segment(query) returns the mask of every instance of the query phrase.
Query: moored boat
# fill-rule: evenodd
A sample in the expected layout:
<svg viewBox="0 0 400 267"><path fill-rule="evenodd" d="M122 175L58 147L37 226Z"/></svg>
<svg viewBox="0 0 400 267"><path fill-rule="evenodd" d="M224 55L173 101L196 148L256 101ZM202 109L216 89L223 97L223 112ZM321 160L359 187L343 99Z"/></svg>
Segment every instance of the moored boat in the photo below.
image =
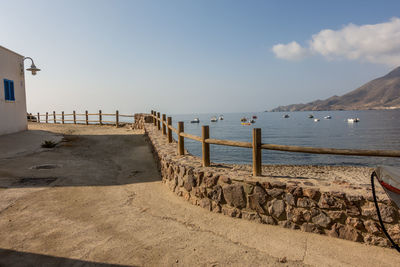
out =
<svg viewBox="0 0 400 267"><path fill-rule="evenodd" d="M252 119L257 119L258 118L255 114L254 116L253 114Z"/></svg>
<svg viewBox="0 0 400 267"><path fill-rule="evenodd" d="M200 122L199 118L196 118L192 120L191 123L200 123Z"/></svg>
<svg viewBox="0 0 400 267"><path fill-rule="evenodd" d="M255 123L257 121L255 119L251 119L250 122L251 123Z"/></svg>
<svg viewBox="0 0 400 267"><path fill-rule="evenodd" d="M347 121L349 123L356 123L360 121L360 119L358 118L348 118Z"/></svg>
<svg viewBox="0 0 400 267"><path fill-rule="evenodd" d="M333 118L329 115L327 116L325 116L324 119L329 119Z"/></svg>
<svg viewBox="0 0 400 267"><path fill-rule="evenodd" d="M317 118L316 119L315 117L314 122L319 122L321 120Z"/></svg>
<svg viewBox="0 0 400 267"><path fill-rule="evenodd" d="M224 120L224 116L222 115L220 115L219 118L219 120Z"/></svg>
<svg viewBox="0 0 400 267"><path fill-rule="evenodd" d="M290 115L286 114L282 117L285 118L289 118L289 116Z"/></svg>
<svg viewBox="0 0 400 267"><path fill-rule="evenodd" d="M217 122L218 121L216 117L214 115L211 119L211 122Z"/></svg>
<svg viewBox="0 0 400 267"><path fill-rule="evenodd" d="M314 117L311 113L310 115L309 113L308 118L314 118Z"/></svg>

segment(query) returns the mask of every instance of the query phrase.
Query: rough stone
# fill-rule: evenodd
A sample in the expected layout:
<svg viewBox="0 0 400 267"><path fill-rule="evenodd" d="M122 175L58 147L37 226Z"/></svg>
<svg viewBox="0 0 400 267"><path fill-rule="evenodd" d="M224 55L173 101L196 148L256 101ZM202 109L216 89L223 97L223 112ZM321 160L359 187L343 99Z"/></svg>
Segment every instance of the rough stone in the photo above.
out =
<svg viewBox="0 0 400 267"><path fill-rule="evenodd" d="M272 225L276 225L277 224L275 220L272 216L264 215L260 215L262 222L263 223Z"/></svg>
<svg viewBox="0 0 400 267"><path fill-rule="evenodd" d="M222 175L221 177L220 175L219 181L220 181L224 183L231 184L231 180L228 176Z"/></svg>
<svg viewBox="0 0 400 267"><path fill-rule="evenodd" d="M363 237L360 232L356 229L348 225L343 225L336 223L332 226L332 230L328 232L328 235L333 237L337 237L339 238L357 242L361 242L363 241Z"/></svg>
<svg viewBox="0 0 400 267"><path fill-rule="evenodd" d="M361 214L359 207L352 205L353 206L348 206L346 210L346 214L349 216L360 216Z"/></svg>
<svg viewBox="0 0 400 267"><path fill-rule="evenodd" d="M294 206L296 206L296 204L294 196L290 193L286 193L284 199L285 200L287 205Z"/></svg>
<svg viewBox="0 0 400 267"><path fill-rule="evenodd" d="M316 207L317 206L316 202L311 199L307 198L299 198L297 201L297 206L300 207L305 208L309 208Z"/></svg>
<svg viewBox="0 0 400 267"><path fill-rule="evenodd" d="M272 189L272 186L270 182L262 182L261 185L264 189Z"/></svg>
<svg viewBox="0 0 400 267"><path fill-rule="evenodd" d="M303 214L302 210L300 209L287 209L287 219L292 222L296 223L300 223L300 222L304 221Z"/></svg>
<svg viewBox="0 0 400 267"><path fill-rule="evenodd" d="M303 191L303 195L311 199L318 201L321 194L319 190L314 188L304 188Z"/></svg>
<svg viewBox="0 0 400 267"><path fill-rule="evenodd" d="M342 211L327 211L328 216L335 222L337 222L344 223L346 218L346 216L344 212Z"/></svg>
<svg viewBox="0 0 400 267"><path fill-rule="evenodd" d="M279 200L275 199L268 203L268 211L270 215L279 220L285 219L284 218L286 214L285 209L285 204L283 200Z"/></svg>
<svg viewBox="0 0 400 267"><path fill-rule="evenodd" d="M186 176L185 175L184 182L184 187L187 191L191 191L193 187L196 187L196 179L194 175L190 174Z"/></svg>
<svg viewBox="0 0 400 267"><path fill-rule="evenodd" d="M381 228L376 222L371 220L368 220L364 222L364 225L367 232L373 234L379 234L381 232Z"/></svg>
<svg viewBox="0 0 400 267"><path fill-rule="evenodd" d="M199 202L199 206L208 210L209 212L211 209L211 201L209 199L205 198L201 199Z"/></svg>
<svg viewBox="0 0 400 267"><path fill-rule="evenodd" d="M279 188L274 188L272 189L268 189L266 190L267 194L274 198L277 198L284 193L284 190Z"/></svg>
<svg viewBox="0 0 400 267"><path fill-rule="evenodd" d="M211 206L212 212L216 213L220 213L221 211L221 206L217 203L213 201L212 202L212 208Z"/></svg>
<svg viewBox="0 0 400 267"><path fill-rule="evenodd" d="M204 176L204 172L200 171L198 173L197 171L196 178L196 182L198 186L202 184Z"/></svg>
<svg viewBox="0 0 400 267"><path fill-rule="evenodd" d="M238 208L242 208L246 207L246 200L244 196L244 192L242 186L238 184L233 184L231 185L227 185L222 188L223 190L223 194L226 201L229 205Z"/></svg>
<svg viewBox="0 0 400 267"><path fill-rule="evenodd" d="M277 188L284 189L286 188L286 184L284 182L278 181L272 181L271 184L272 188Z"/></svg>
<svg viewBox="0 0 400 267"><path fill-rule="evenodd" d="M312 223L303 223L300 228L302 231L306 232L317 233L321 233L321 229L316 225Z"/></svg>
<svg viewBox="0 0 400 267"><path fill-rule="evenodd" d="M359 230L363 230L364 229L364 225L362 221L358 218L352 217L348 217L346 220L346 224L351 226L351 227L355 228Z"/></svg>
<svg viewBox="0 0 400 267"><path fill-rule="evenodd" d="M239 209L235 208L231 208L226 206L223 206L222 209L222 213L225 215L232 217L240 218L241 217L241 213Z"/></svg>
<svg viewBox="0 0 400 267"><path fill-rule="evenodd" d="M246 192L246 195L252 194L254 187L255 186L250 184L246 183L242 185L244 186L243 187L245 194Z"/></svg>
<svg viewBox="0 0 400 267"><path fill-rule="evenodd" d="M284 221L279 221L278 224L283 227L285 228L292 229L299 229L300 227L294 223L290 221L286 220Z"/></svg>
<svg viewBox="0 0 400 267"><path fill-rule="evenodd" d="M390 245L389 241L385 238L371 235L372 234L366 234L364 237L364 242L368 244L378 246L385 247L390 246Z"/></svg>
<svg viewBox="0 0 400 267"><path fill-rule="evenodd" d="M262 206L266 203L267 197L266 193L265 193L264 189L259 186L255 186L257 187L254 187L253 194L252 194L248 196L249 204L250 209L257 211L259 213L265 213L265 212Z"/></svg>
<svg viewBox="0 0 400 267"><path fill-rule="evenodd" d="M208 175L203 178L203 181L206 187L211 188L217 184L219 177L219 175L211 176Z"/></svg>
<svg viewBox="0 0 400 267"><path fill-rule="evenodd" d="M207 194L209 198L216 202L218 204L220 204L221 203L223 198L222 193L222 187L219 185L217 185L213 187L211 191Z"/></svg>
<svg viewBox="0 0 400 267"><path fill-rule="evenodd" d="M345 209L346 207L346 205L343 199L336 198L333 194L327 192L323 192L318 203L319 207L326 209ZM340 194L336 194L334 195L338 195Z"/></svg>
<svg viewBox="0 0 400 267"><path fill-rule="evenodd" d="M242 211L241 210L242 216L242 218L248 220L252 221L256 221L260 223L262 222L260 217L256 212Z"/></svg>
<svg viewBox="0 0 400 267"><path fill-rule="evenodd" d="M312 218L312 222L317 225L322 226L320 227L326 228L330 225L332 220L325 214L324 213L320 213L320 214Z"/></svg>
<svg viewBox="0 0 400 267"><path fill-rule="evenodd" d="M388 223L392 223L395 221L396 217L396 210L391 206L385 205L387 204L378 203L378 204L383 222ZM374 220L378 220L377 212L374 203L367 203L369 204L363 206L361 209L362 216L368 217L372 217Z"/></svg>
<svg viewBox="0 0 400 267"><path fill-rule="evenodd" d="M310 210L304 210L303 213L303 217L305 221L309 222L311 221L313 217L317 216L320 212L319 210L315 208L311 208Z"/></svg>

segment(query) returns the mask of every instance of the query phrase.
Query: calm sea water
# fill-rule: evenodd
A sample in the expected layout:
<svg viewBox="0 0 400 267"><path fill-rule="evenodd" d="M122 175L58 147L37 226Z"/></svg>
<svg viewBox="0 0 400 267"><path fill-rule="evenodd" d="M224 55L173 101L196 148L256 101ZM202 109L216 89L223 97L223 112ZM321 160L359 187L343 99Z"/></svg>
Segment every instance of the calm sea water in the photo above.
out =
<svg viewBox="0 0 400 267"><path fill-rule="evenodd" d="M307 112L291 112L287 113L275 112L224 114L224 121L210 122L212 116L217 116L221 114L205 114L173 115L173 124L176 128L177 121L185 121L185 132L201 136L201 125L210 125L210 138L252 142L252 128L262 128L262 142L274 144L337 148L364 149L391 149L400 150L400 110L384 110L380 111L368 110L366 111L329 111ZM382 165L400 166L400 159L392 158L321 155L314 154L295 153L263 150L262 155L263 164L334 165L352 165L371 166ZM212 161L218 163L251 163L252 159L251 149L212 145L210 147ZM192 155L201 156L201 143L187 139L185 139L185 146ZM245 117L250 117L255 114L258 118L255 124L248 126L241 125L240 118ZM360 118L360 122L352 124L348 123L347 118L356 117ZM197 117L201 120L199 124L189 123L192 119ZM320 119L319 123L307 117L311 114ZM283 114L290 114L288 119L283 118ZM323 118L328 115L332 116L332 120Z"/></svg>

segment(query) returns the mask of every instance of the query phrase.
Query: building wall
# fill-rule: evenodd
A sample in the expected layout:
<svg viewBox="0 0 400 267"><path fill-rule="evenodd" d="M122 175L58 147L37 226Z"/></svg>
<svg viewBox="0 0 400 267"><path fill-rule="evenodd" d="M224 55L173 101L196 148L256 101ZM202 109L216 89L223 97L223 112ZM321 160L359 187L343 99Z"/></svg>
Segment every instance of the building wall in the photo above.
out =
<svg viewBox="0 0 400 267"><path fill-rule="evenodd" d="M23 64L23 56L20 55L5 48L0 46L0 135L22 131L27 129L26 102L25 86L24 73L21 69L21 64ZM4 83L4 79L13 80L14 84L15 101L5 101Z"/></svg>

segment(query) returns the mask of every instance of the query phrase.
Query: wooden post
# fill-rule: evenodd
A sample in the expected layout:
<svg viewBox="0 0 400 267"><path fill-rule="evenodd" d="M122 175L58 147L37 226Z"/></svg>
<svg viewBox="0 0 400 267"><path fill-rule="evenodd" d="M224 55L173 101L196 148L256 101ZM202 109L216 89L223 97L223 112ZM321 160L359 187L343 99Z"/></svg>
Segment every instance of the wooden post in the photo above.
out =
<svg viewBox="0 0 400 267"><path fill-rule="evenodd" d="M48 112L46 112L46 123L48 123Z"/></svg>
<svg viewBox="0 0 400 267"><path fill-rule="evenodd" d="M40 123L40 113L38 111L37 116L37 122Z"/></svg>
<svg viewBox="0 0 400 267"><path fill-rule="evenodd" d="M76 124L76 112L74 109L73 114L73 123Z"/></svg>
<svg viewBox="0 0 400 267"><path fill-rule="evenodd" d="M253 176L260 176L261 174L261 149L261 128L253 128L253 139L252 143L253 153Z"/></svg>
<svg viewBox="0 0 400 267"><path fill-rule="evenodd" d="M62 124L64 124L64 111L62 111Z"/></svg>
<svg viewBox="0 0 400 267"><path fill-rule="evenodd" d="M161 130L160 123L160 112L157 112L157 126L158 130Z"/></svg>
<svg viewBox="0 0 400 267"><path fill-rule="evenodd" d="M102 112L103 111L99 110L99 124L102 125Z"/></svg>
<svg viewBox="0 0 400 267"><path fill-rule="evenodd" d="M184 155L184 137L179 135L181 134L180 133L184 132L184 122L180 121L179 123L178 121L178 151L178 155Z"/></svg>
<svg viewBox="0 0 400 267"><path fill-rule="evenodd" d="M209 144L204 141L207 139L209 139L209 126L207 125L203 125L202 128L202 163L203 167L206 167L210 166L210 155Z"/></svg>
<svg viewBox="0 0 400 267"><path fill-rule="evenodd" d="M167 117L167 131L168 143L172 143L172 130L168 127L172 125L172 117Z"/></svg>
<svg viewBox="0 0 400 267"><path fill-rule="evenodd" d="M151 111L151 115L154 115L154 111L152 109ZM152 121L154 124L154 117L152 117Z"/></svg>
<svg viewBox="0 0 400 267"><path fill-rule="evenodd" d="M119 126L119 112L120 111L116 110L116 125L117 129Z"/></svg>
<svg viewBox="0 0 400 267"><path fill-rule="evenodd" d="M56 114L54 110L53 112L53 119L55 125L56 123Z"/></svg>
<svg viewBox="0 0 400 267"><path fill-rule="evenodd" d="M165 135L166 135L166 124L165 126L166 118L166 114L162 114L162 134Z"/></svg>
<svg viewBox="0 0 400 267"><path fill-rule="evenodd" d="M88 112L86 109L85 114L86 120L85 121L87 126L89 123L89 119Z"/></svg>
<svg viewBox="0 0 400 267"><path fill-rule="evenodd" d="M153 117L153 123L155 127L157 125L157 121L155 117ZM155 111L154 110L153 115L156 116L157 112Z"/></svg>

